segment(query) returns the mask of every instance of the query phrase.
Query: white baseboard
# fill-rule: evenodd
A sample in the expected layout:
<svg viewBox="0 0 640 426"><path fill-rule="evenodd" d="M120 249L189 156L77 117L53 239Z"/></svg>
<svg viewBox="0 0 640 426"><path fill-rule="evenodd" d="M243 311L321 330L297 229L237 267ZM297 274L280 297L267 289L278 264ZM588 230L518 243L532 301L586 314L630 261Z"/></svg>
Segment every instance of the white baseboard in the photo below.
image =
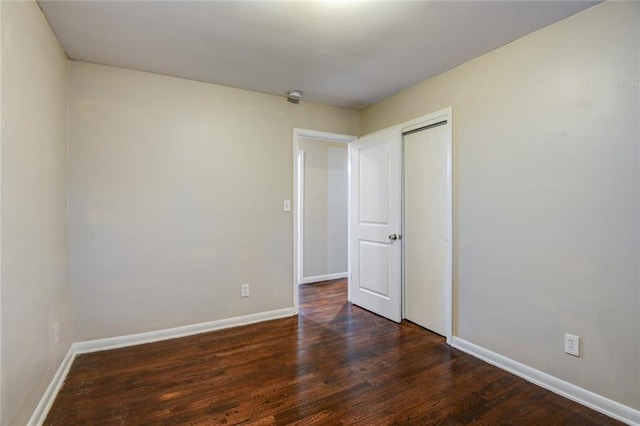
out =
<svg viewBox="0 0 640 426"><path fill-rule="evenodd" d="M282 309L190 325L142 333L73 343L67 353L28 422L28 426L37 426L42 425L71 367L73 360L77 354L87 353L131 346L182 337L218 330L292 316L296 314L293 308Z"/></svg>
<svg viewBox="0 0 640 426"><path fill-rule="evenodd" d="M323 275L319 275L307 277L303 278L302 284L307 284L319 282L324 281L339 279L348 277L348 272L343 272L341 273L336 273Z"/></svg>
<svg viewBox="0 0 640 426"><path fill-rule="evenodd" d="M76 347L77 353L86 353L119 348L154 342L193 335L228 328L251 324L259 322L287 317L295 315L293 307L276 310L219 320L160 330L88 341L77 342Z"/></svg>
<svg viewBox="0 0 640 426"><path fill-rule="evenodd" d="M137 334L73 343L67 353L28 422L29 426L42 425L71 367L73 360L77 354L119 348L181 337L296 315L293 307L277 310L179 327ZM454 336L452 340L453 347L520 377L526 380L560 395L630 425L640 425L640 411L584 389L462 339Z"/></svg>
<svg viewBox="0 0 640 426"><path fill-rule="evenodd" d="M69 371L76 354L75 349L75 344L72 344L51 381L37 406L27 424L29 426L33 426L42 425L56 397L58 392L63 384Z"/></svg>
<svg viewBox="0 0 640 426"><path fill-rule="evenodd" d="M617 402L538 370L496 353L458 337L453 337L452 346L486 362L509 372L537 385L615 419L630 425L640 425L640 411Z"/></svg>

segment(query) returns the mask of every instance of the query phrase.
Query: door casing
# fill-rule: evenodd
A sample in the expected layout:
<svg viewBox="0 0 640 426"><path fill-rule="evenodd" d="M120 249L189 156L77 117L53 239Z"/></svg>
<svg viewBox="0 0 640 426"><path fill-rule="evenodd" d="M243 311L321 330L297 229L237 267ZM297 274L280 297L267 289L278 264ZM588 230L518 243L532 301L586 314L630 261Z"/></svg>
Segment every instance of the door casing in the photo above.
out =
<svg viewBox="0 0 640 426"><path fill-rule="evenodd" d="M292 198L293 215L293 306L295 314L299 313L298 298L298 291L301 280L303 256L303 245L301 241L303 231L302 226L302 218L300 208L303 201L304 192L301 183L299 170L305 154L300 155L299 148L299 138L306 138L314 139L319 141L349 143L357 138L356 136L294 128L293 133L293 200ZM348 157L348 180L350 180L350 157ZM351 270L350 259L348 265L348 273L350 276ZM349 207L350 205L350 189L348 193ZM349 246L346 251L349 253Z"/></svg>

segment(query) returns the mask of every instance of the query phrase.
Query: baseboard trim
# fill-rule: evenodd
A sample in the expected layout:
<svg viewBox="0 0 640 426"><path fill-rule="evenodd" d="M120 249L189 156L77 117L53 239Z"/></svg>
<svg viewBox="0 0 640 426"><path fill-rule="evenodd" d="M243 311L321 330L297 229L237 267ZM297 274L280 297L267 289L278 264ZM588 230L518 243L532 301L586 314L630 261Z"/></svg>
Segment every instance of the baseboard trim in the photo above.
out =
<svg viewBox="0 0 640 426"><path fill-rule="evenodd" d="M50 409L56 397L66 378L76 354L75 344L71 344L59 367L48 386L27 424L29 426L35 426L43 424Z"/></svg>
<svg viewBox="0 0 640 426"><path fill-rule="evenodd" d="M198 334L228 328L251 324L259 322L287 317L295 315L293 307L276 310L219 320L160 330L135 334L78 342L76 343L77 353L88 353L125 347L132 346Z"/></svg>
<svg viewBox="0 0 640 426"><path fill-rule="evenodd" d="M640 411L622 404L538 370L455 336L452 340L453 347L522 378L528 381L562 396L629 425L640 425Z"/></svg>
<svg viewBox="0 0 640 426"><path fill-rule="evenodd" d="M345 278L349 277L347 272L343 272L341 273L336 273L323 275L319 275L307 277L303 278L302 284L307 284L337 279Z"/></svg>

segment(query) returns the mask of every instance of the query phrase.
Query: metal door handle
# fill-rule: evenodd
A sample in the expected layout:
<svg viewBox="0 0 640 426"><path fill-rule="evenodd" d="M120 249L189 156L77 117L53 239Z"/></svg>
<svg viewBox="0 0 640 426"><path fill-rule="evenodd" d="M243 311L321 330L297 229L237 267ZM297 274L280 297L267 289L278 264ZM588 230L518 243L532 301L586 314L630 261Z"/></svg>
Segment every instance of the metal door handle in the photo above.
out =
<svg viewBox="0 0 640 426"><path fill-rule="evenodd" d="M402 237L397 234L390 234L389 237L390 240L393 241L397 240L401 238Z"/></svg>

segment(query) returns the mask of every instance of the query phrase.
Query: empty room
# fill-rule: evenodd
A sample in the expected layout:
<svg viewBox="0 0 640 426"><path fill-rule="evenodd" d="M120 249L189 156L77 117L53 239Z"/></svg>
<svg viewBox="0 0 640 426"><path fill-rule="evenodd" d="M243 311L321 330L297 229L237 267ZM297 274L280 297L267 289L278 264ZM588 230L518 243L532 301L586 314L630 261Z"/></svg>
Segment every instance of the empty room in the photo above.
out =
<svg viewBox="0 0 640 426"><path fill-rule="evenodd" d="M410 424L640 425L640 1L111 1L0 0L0 425L195 424Z"/></svg>

